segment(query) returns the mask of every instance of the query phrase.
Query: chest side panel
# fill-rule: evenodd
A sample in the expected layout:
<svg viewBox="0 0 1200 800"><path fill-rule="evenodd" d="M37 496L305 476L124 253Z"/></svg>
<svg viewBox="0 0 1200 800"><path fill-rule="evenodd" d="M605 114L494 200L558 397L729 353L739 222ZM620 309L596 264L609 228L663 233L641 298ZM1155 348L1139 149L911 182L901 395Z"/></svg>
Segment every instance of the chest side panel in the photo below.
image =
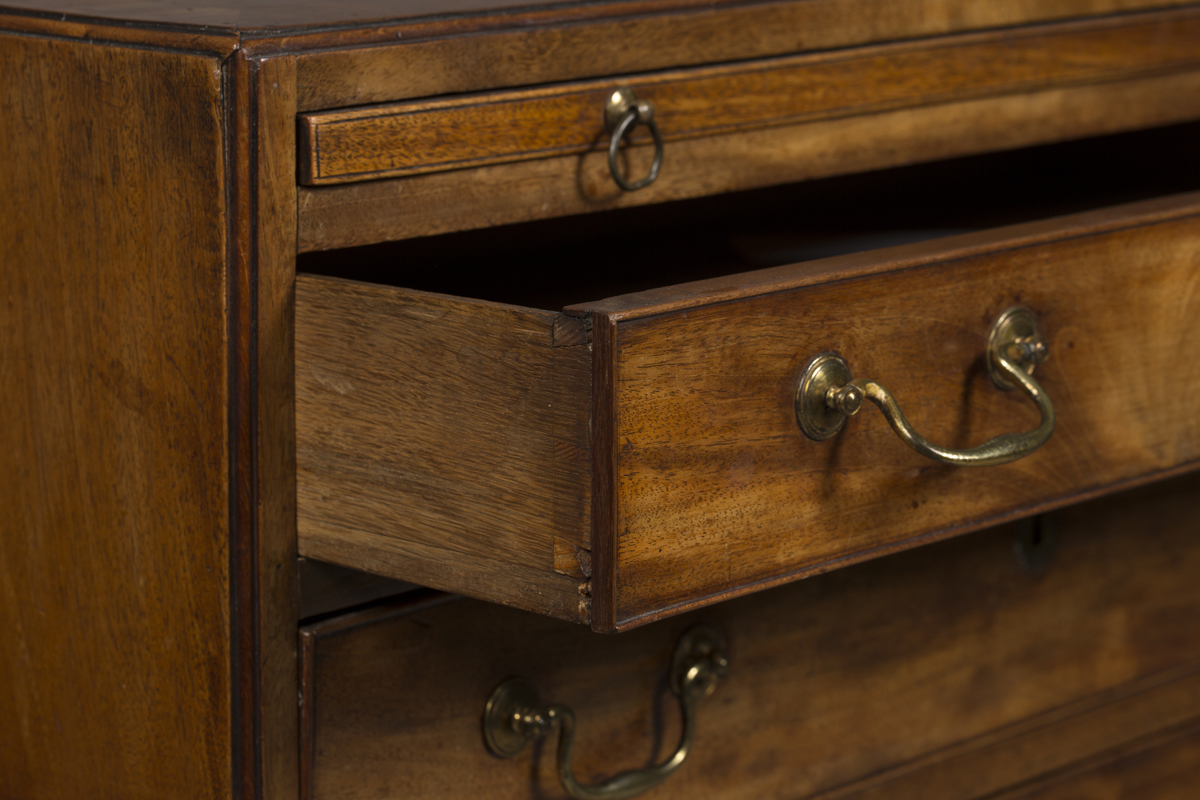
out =
<svg viewBox="0 0 1200 800"><path fill-rule="evenodd" d="M1 36L0 147L4 154L4 191L0 195L0 408L0 627L6 632L0 662L0 768L10 796L49 798L96 796L206 798L227 797L231 787L231 695L225 226L220 63L211 57L51 39Z"/></svg>

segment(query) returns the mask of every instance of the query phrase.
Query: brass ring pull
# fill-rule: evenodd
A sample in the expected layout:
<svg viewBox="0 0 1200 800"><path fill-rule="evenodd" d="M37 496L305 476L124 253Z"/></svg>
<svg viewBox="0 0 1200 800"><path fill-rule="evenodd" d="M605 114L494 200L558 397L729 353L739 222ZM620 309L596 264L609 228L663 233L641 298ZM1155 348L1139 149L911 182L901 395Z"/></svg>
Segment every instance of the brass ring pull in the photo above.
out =
<svg viewBox="0 0 1200 800"><path fill-rule="evenodd" d="M625 191L634 191L644 188L655 181L662 165L664 146L662 137L654 117L654 108L651 103L639 100L630 89L622 88L613 92L606 103L605 114L606 127L611 133L608 151L608 163L611 175L619 187ZM640 180L630 183L623 174L618 163L619 145L623 138L635 128L638 123L645 124L649 129L655 145L655 154L648 174Z"/></svg>
<svg viewBox="0 0 1200 800"><path fill-rule="evenodd" d="M1002 434L975 447L959 450L937 446L915 431L888 390L875 381L863 379L854 380L844 359L833 353L820 354L810 363L800 383L795 402L797 420L803 432L813 440L824 440L838 434L847 418L857 413L866 398L878 406L899 438L919 453L941 463L965 466L982 466L1004 464L1023 458L1038 449L1049 439L1055 428L1055 411L1048 396L1032 375L1035 366L1047 358L1047 348L1031 312L1023 308L1012 308L1003 313L993 326L988 340L987 363L989 374L998 387L1007 390L1019 388L1035 402L1041 414L1041 423L1031 431Z"/></svg>
<svg viewBox="0 0 1200 800"><path fill-rule="evenodd" d="M672 660L670 679L672 690L679 697L682 715L682 735L676 751L661 764L645 769L622 772L597 785L580 784L573 773L572 758L576 720L571 708L558 704L542 705L535 689L522 679L510 679L499 686L491 695L485 708L483 723L485 743L492 754L508 759L520 753L529 741L547 735L553 727L558 726L557 770L564 789L573 797L583 800L619 800L632 797L660 784L681 766L691 749L695 734L695 703L698 698L709 696L728 671L728 661L718 635L711 627L699 626L688 631L676 646Z"/></svg>

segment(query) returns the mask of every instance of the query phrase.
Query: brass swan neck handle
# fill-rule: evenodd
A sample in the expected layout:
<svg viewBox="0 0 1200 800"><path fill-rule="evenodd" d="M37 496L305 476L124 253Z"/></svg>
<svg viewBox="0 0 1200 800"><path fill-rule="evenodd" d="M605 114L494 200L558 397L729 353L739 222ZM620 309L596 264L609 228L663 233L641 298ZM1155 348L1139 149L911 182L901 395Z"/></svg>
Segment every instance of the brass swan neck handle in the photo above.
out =
<svg viewBox="0 0 1200 800"><path fill-rule="evenodd" d="M1008 463L1024 457L1041 447L1052 435L1056 423L1055 410L1046 392L1031 375L1035 366L1046 359L1047 348L1031 312L1023 308L1013 308L1003 313L992 328L987 348L987 366L993 381L1002 389L1018 388L1036 403L1041 415L1040 425L1030 431L1001 434L977 446L965 449L944 448L932 443L912 427L892 394L879 383L868 379L852 379L848 365L839 355L828 353L819 355L808 365L796 397L796 419L805 435L817 440L828 439L841 430L846 418L857 413L865 398L878 406L899 438L919 453L941 463L962 466L986 466Z"/></svg>
<svg viewBox="0 0 1200 800"><path fill-rule="evenodd" d="M649 768L622 772L598 784L592 785L581 784L574 775L572 764L576 719L571 709L561 704L542 705L535 689L521 678L507 680L493 692L486 705L483 723L485 742L492 753L505 758L514 757L531 740L545 736L554 728L558 727L557 769L560 780L567 793L580 800L625 800L646 791L662 783L682 765L691 750L695 735L695 705L698 699L709 696L728 671L728 662L718 635L711 628L700 626L687 631L676 647L671 666L671 687L679 698L682 716L682 730L679 744L674 753L662 763Z"/></svg>
<svg viewBox="0 0 1200 800"><path fill-rule="evenodd" d="M568 794L581 800L619 800L632 797L659 785L681 766L691 749L695 733L695 701L690 692L680 696L683 726L680 742L672 756L659 765L649 768L622 772L596 785L579 784L573 773L572 760L575 726L575 716L568 707L556 704L548 707L548 714L553 725L556 720L560 730L557 758L557 767L560 780Z"/></svg>

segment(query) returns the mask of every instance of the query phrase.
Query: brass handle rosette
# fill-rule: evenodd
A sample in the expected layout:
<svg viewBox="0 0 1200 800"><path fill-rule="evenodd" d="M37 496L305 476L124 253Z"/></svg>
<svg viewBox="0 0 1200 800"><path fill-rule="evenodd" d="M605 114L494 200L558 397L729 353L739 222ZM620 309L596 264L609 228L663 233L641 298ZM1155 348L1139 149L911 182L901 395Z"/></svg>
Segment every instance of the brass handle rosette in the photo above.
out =
<svg viewBox="0 0 1200 800"><path fill-rule="evenodd" d="M688 631L677 644L672 660L670 675L671 688L679 698L682 716L682 732L679 744L674 753L662 763L650 768L622 772L596 785L580 784L574 775L572 761L576 719L570 708L560 704L543 704L534 688L521 678L507 680L494 690L485 707L483 725L485 744L492 753L503 758L515 757L532 740L548 735L554 728L558 727L557 769L561 783L568 794L580 800L621 800L635 796L662 783L683 764L691 749L695 735L695 705L697 700L710 695L728 670L728 660L718 634L711 628L699 626Z"/></svg>
<svg viewBox="0 0 1200 800"><path fill-rule="evenodd" d="M941 447L932 443L913 428L889 391L874 380L853 379L846 361L836 354L826 353L813 358L801 380L795 402L796 417L801 430L810 438L818 441L830 438L840 431L846 419L859 411L864 400L869 400L878 406L899 438L919 453L941 463L963 466L984 466L1008 463L1025 457L1039 448L1049 439L1055 428L1055 410L1045 391L1031 375L1035 367L1046 359L1048 352L1033 315L1028 309L1017 307L1003 313L991 330L986 354L988 371L994 383L1003 390L1020 389L1037 405L1041 415L1040 425L1030 431L1002 434L974 447L959 450Z"/></svg>

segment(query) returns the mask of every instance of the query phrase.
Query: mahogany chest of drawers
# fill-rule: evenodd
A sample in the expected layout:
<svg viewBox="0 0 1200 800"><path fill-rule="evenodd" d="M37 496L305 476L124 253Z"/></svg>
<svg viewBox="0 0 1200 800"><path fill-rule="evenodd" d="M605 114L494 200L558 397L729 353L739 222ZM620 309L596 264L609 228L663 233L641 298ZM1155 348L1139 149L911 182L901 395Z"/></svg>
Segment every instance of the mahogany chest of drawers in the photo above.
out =
<svg viewBox="0 0 1200 800"><path fill-rule="evenodd" d="M1200 778L1200 325L1200 5L1163 1L791 0L705 4L684 0L542 4L448 0L224 6L39 0L0 14L5 174L0 330L0 616L11 636L0 664L0 797L346 798L626 796L744 798L1189 798Z"/></svg>

